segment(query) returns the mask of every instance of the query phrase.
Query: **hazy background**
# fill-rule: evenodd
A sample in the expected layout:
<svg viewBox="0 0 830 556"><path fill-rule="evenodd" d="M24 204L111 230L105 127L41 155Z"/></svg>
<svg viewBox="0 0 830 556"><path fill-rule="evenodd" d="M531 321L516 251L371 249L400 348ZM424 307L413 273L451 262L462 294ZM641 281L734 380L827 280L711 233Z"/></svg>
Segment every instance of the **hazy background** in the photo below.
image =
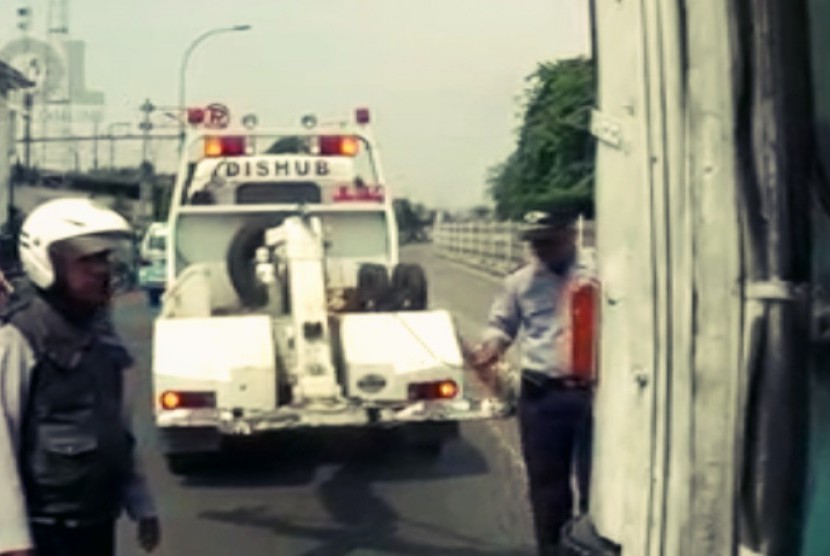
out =
<svg viewBox="0 0 830 556"><path fill-rule="evenodd" d="M262 126L294 125L304 113L316 113L321 120L348 117L357 105L371 108L388 180L402 194L432 206L463 207L483 201L486 168L503 159L512 149L517 120L518 98L526 85L524 79L540 62L589 52L587 4L582 0L293 0L70 0L70 37L87 41L86 86L106 93L106 122L140 120L139 106L147 97L159 106L178 103L179 68L185 48L200 32L223 25L252 24L251 31L213 36L196 49L190 61L187 79L188 106L223 101L237 117L256 112ZM30 6L34 13L33 35L45 29L47 0L21 2L1 1L0 44L17 36L14 13L18 7ZM172 170L175 142L157 142L152 150L157 167ZM118 160L126 165L139 163L139 143L118 144Z"/></svg>

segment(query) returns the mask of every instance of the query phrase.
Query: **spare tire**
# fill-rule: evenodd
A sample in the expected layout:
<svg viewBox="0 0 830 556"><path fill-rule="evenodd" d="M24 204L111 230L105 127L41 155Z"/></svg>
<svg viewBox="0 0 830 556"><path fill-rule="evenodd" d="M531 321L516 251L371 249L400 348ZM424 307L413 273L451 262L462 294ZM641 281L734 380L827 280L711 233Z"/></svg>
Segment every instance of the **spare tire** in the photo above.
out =
<svg viewBox="0 0 830 556"><path fill-rule="evenodd" d="M357 296L360 309L370 311L379 309L383 304L387 298L389 291L389 279L388 272L385 266L378 264L372 264L369 263L361 265L358 271Z"/></svg>
<svg viewBox="0 0 830 556"><path fill-rule="evenodd" d="M391 297L394 301L394 310L426 310L428 303L428 292L427 277L421 265L401 263L394 268L391 287L393 292Z"/></svg>
<svg viewBox="0 0 830 556"><path fill-rule="evenodd" d="M256 276L254 261L257 248L263 246L265 237L265 230L277 224L270 221L258 221L245 224L236 232L231 241L226 256L226 262L231 283L244 306L251 308L258 308L264 306L268 301L268 288L258 280Z"/></svg>

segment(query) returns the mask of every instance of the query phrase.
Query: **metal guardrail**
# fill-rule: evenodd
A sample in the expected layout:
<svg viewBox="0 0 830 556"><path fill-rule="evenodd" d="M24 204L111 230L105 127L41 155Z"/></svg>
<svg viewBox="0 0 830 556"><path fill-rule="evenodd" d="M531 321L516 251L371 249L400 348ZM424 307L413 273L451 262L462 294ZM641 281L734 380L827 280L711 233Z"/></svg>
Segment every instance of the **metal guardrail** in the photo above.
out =
<svg viewBox="0 0 830 556"><path fill-rule="evenodd" d="M513 222L485 222L443 223L436 224L432 231L432 240L440 256L484 271L499 276L507 275L528 261L530 254L528 246L520 237L525 224ZM581 226L581 245L587 251L593 252L595 244L595 229L593 221L584 221Z"/></svg>

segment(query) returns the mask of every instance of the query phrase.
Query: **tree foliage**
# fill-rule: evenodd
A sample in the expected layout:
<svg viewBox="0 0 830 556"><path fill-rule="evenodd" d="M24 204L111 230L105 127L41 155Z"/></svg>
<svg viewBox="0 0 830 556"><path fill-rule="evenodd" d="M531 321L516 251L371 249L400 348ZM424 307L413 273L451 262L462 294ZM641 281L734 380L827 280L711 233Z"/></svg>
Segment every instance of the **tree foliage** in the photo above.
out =
<svg viewBox="0 0 830 556"><path fill-rule="evenodd" d="M529 210L553 210L558 209L577 210L588 215L593 214L593 190L595 143L590 131L590 111L595 102L595 90L593 62L583 57L542 64L527 78L531 85L526 92L523 119L515 149L504 162L490 169L488 178L489 192L495 201L497 214L501 218L519 218Z"/></svg>

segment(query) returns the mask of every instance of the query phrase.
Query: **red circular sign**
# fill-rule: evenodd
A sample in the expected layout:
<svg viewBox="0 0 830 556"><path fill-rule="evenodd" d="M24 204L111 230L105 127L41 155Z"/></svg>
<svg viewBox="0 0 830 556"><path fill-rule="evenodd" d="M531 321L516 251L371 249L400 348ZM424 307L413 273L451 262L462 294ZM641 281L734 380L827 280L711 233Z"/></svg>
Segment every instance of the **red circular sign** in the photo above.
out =
<svg viewBox="0 0 830 556"><path fill-rule="evenodd" d="M211 129L222 129L227 128L230 122L230 111L228 107L222 104L216 103L207 106L204 122L204 126Z"/></svg>

